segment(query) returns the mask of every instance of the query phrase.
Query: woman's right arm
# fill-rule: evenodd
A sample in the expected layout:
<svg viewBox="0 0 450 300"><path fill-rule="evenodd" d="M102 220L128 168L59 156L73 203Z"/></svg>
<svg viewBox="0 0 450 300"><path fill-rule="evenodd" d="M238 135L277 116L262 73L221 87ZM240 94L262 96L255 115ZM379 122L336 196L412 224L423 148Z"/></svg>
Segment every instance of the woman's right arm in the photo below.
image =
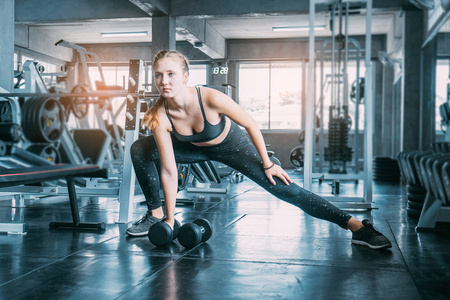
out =
<svg viewBox="0 0 450 300"><path fill-rule="evenodd" d="M176 197L178 190L178 175L174 152L171 137L169 131L171 127L169 122L165 116L160 116L160 124L152 131L159 151L161 166L161 179L166 208L166 222L170 224L173 229L174 222L174 215L175 211Z"/></svg>

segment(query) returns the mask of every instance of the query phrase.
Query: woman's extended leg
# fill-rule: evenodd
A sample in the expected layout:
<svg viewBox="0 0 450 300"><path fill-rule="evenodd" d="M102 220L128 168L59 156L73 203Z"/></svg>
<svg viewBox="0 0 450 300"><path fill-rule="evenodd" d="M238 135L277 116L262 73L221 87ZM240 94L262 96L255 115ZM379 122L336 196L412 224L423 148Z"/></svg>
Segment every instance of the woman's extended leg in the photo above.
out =
<svg viewBox="0 0 450 300"><path fill-rule="evenodd" d="M353 232L352 243L364 245L375 249L388 248L392 246L389 240L372 226L368 220L361 222L355 219L350 215L318 195L310 192L293 183L287 185L281 180L275 177L276 185L271 183L264 172L261 159L254 146L243 132L236 126L232 126L226 139L220 144L206 149L208 156L211 160L216 160L226 164L242 173L275 196L300 208L307 213L315 217L335 223L343 228L350 228Z"/></svg>
<svg viewBox="0 0 450 300"><path fill-rule="evenodd" d="M211 147L204 148L210 159L219 161L226 164L240 172L278 198L294 205L300 208L307 213L315 217L333 222L346 229L347 224L351 217L349 214L341 210L323 198L302 188L296 184L285 185L281 180L275 177L276 185L271 184L263 169L261 158L253 145L241 129L236 126L232 126L226 139L221 144Z"/></svg>

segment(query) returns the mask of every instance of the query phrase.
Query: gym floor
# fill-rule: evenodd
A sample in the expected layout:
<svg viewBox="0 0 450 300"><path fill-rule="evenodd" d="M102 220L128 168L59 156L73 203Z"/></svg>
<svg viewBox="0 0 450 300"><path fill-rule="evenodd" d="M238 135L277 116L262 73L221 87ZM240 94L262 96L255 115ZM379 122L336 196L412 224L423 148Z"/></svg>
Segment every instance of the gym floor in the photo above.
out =
<svg viewBox="0 0 450 300"><path fill-rule="evenodd" d="M71 221L71 214L67 196L27 200L25 208L12 208L12 200L0 201L0 222L24 221L29 225L28 234L23 236L0 235L0 299L264 299L448 299L450 288L448 282L450 266L450 252L448 247L450 228L441 223L435 231L415 232L417 220L408 218L406 212L405 186L391 183L374 183L374 210L351 212L358 219L368 218L373 220L376 227L393 242L391 250L378 251L350 244L351 233L333 224L310 217L297 208L278 200L247 179L242 182L230 185L230 190L225 197L198 194L195 205L177 206L177 218L182 224L200 217L210 219L215 233L208 242L188 251L175 242L163 249L152 246L147 237L131 238L125 235L127 224L117 224L119 205L114 199L82 200L81 216L83 221L108 223L106 231L101 234L86 231L80 232L69 230L48 230L48 222L57 220ZM362 195L362 183L342 182L341 194ZM314 183L314 188L322 194L330 194L331 188L328 182ZM138 205L133 216L136 221L146 210L145 205ZM289 171L295 182L301 182L300 174Z"/></svg>

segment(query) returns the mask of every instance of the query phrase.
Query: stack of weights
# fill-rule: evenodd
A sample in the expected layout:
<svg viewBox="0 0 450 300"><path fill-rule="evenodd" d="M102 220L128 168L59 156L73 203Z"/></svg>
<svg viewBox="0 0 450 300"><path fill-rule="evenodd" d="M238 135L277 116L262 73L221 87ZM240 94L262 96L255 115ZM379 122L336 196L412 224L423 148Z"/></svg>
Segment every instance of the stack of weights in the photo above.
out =
<svg viewBox="0 0 450 300"><path fill-rule="evenodd" d="M8 101L0 101L0 156L8 155L11 150L12 144L20 142L23 134L22 128L19 124L13 123L13 111L11 103Z"/></svg>
<svg viewBox="0 0 450 300"><path fill-rule="evenodd" d="M373 158L373 180L376 181L395 182L399 182L400 176L400 171L399 166L397 160L393 159L389 157L377 157L379 156Z"/></svg>
<svg viewBox="0 0 450 300"><path fill-rule="evenodd" d="M407 185L407 215L412 218L419 218L422 210L427 192L427 191L424 187L411 185Z"/></svg>
<svg viewBox="0 0 450 300"><path fill-rule="evenodd" d="M351 161L352 157L352 149L347 146L348 142L349 130L348 121L341 117L332 119L329 123L329 128L328 147L325 146L324 159L332 164L337 161L342 162L346 162Z"/></svg>

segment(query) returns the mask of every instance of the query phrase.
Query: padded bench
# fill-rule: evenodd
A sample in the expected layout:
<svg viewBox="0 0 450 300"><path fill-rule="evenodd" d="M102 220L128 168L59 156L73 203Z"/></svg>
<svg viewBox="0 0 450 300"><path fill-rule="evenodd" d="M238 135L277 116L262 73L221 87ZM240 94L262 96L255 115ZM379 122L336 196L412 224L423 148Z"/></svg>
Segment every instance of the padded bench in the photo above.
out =
<svg viewBox="0 0 450 300"><path fill-rule="evenodd" d="M83 165L61 164L52 165L24 168L4 169L0 170L0 188L20 185L24 184L41 183L39 182L61 179L66 179L72 215L73 222L50 222L50 228L60 228L89 229L104 230L106 227L105 223L80 223L80 217L74 179L78 177L96 177L107 178L107 170L99 167L98 165ZM9 232L15 223L0 223L0 232Z"/></svg>

